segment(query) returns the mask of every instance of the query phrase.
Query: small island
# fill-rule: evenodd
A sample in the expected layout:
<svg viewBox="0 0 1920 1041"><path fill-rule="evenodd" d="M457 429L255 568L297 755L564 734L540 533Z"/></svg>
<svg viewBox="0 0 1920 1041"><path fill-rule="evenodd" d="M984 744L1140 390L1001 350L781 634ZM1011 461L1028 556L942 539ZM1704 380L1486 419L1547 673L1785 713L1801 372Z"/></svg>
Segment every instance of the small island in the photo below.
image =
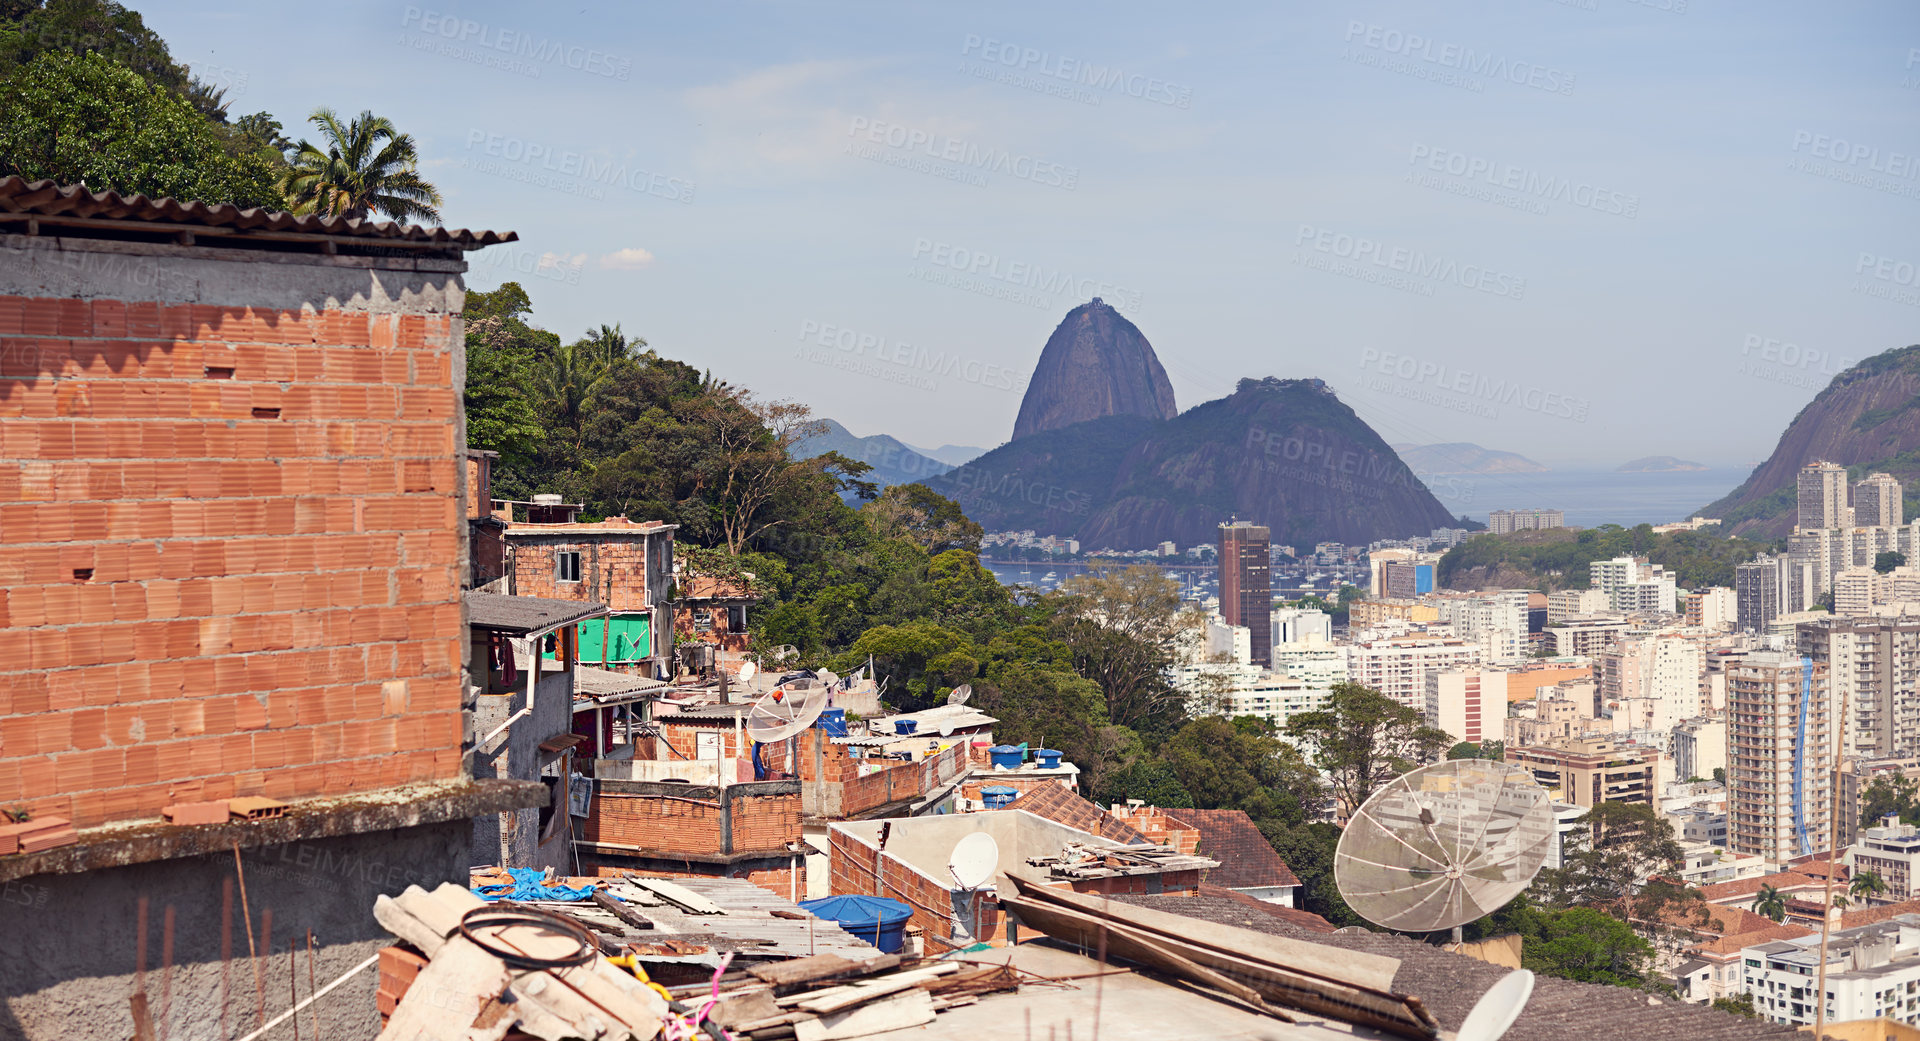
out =
<svg viewBox="0 0 1920 1041"><path fill-rule="evenodd" d="M1696 462L1684 460L1671 456L1650 456L1636 459L1623 464L1615 472L1630 473L1675 472L1691 472L1708 470L1709 466Z"/></svg>
<svg viewBox="0 0 1920 1041"><path fill-rule="evenodd" d="M1516 453L1490 449L1471 443L1445 443L1428 445L1396 444L1389 445L1416 474L1495 474L1548 472L1548 467Z"/></svg>

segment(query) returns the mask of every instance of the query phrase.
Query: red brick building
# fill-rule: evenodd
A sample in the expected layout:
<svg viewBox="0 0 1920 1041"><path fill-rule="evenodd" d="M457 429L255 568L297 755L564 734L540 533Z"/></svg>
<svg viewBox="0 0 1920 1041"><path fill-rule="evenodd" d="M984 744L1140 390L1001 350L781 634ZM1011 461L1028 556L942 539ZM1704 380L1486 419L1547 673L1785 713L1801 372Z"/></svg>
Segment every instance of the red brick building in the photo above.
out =
<svg viewBox="0 0 1920 1041"><path fill-rule="evenodd" d="M527 503L527 520L509 519L503 529L511 591L514 595L605 603L612 617L583 624L580 629L582 661L662 679L668 677L675 625L672 598L674 525L655 521L635 522L618 516L595 522L577 521L578 506L555 503ZM514 503L499 502L494 516L511 518Z"/></svg>
<svg viewBox="0 0 1920 1041"><path fill-rule="evenodd" d="M259 1025L253 1001L220 1003L223 972L250 976L252 966L227 964L242 913L276 912L270 944L313 929L321 979L341 973L375 949L372 897L412 883L464 878L471 817L527 805L527 787L468 780L463 443L462 253L513 236L275 214L5 180L0 185L0 541L0 627L12 652L0 661L0 804L80 826L78 845L0 858L0 883L35 906L0 914L0 1033L131 1037L130 994L165 949L175 1036L210 1031L228 1009L233 1037ZM163 825L165 805L257 795L295 803L286 817L258 824ZM331 1036L370 1036L371 976L322 1009ZM145 821L148 827L98 832L97 825Z"/></svg>

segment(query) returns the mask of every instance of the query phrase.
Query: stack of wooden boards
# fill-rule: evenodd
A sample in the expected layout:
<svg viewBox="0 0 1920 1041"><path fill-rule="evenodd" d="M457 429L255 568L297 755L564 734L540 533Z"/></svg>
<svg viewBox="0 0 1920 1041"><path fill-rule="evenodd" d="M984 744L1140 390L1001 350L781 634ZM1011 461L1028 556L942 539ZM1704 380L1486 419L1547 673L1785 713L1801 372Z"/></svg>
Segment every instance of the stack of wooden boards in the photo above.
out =
<svg viewBox="0 0 1920 1041"><path fill-rule="evenodd" d="M67 818L57 817L36 817L25 821L0 825L0 855L18 853L33 853L77 842L77 833ZM0 822L8 819L0 816Z"/></svg>
<svg viewBox="0 0 1920 1041"><path fill-rule="evenodd" d="M931 1023L938 1011L973 1003L983 994L1017 989L1021 976L1008 966L952 961L911 961L894 954L860 962L827 953L760 966L722 980L714 1019L734 1037L757 1041L836 1041ZM688 1003L702 1002L711 992L707 988L683 987Z"/></svg>

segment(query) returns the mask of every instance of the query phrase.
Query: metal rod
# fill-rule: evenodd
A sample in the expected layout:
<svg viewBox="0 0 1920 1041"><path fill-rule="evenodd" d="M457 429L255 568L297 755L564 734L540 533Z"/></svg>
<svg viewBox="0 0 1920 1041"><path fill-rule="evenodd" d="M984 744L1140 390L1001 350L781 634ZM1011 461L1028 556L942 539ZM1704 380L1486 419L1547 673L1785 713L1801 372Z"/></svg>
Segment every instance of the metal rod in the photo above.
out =
<svg viewBox="0 0 1920 1041"><path fill-rule="evenodd" d="M380 954L377 953L369 957L323 988L309 996L305 1001L281 1014L252 1033L240 1039L240 1041L255 1041L270 1030L288 1018L332 991L361 971L377 962Z"/></svg>

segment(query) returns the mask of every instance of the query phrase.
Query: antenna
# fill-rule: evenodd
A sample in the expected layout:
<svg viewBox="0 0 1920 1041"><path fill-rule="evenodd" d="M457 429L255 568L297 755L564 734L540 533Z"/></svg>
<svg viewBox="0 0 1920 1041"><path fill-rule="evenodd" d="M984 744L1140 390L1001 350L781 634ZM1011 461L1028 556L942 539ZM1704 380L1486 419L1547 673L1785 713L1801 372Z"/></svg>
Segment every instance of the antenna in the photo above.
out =
<svg viewBox="0 0 1920 1041"><path fill-rule="evenodd" d="M971 696L972 689L970 684L962 684L951 692L946 702L948 706L957 706L964 705Z"/></svg>
<svg viewBox="0 0 1920 1041"><path fill-rule="evenodd" d="M826 706L828 688L813 680L795 680L758 699L748 712L745 727L750 738L757 743L771 744L795 735L811 726Z"/></svg>
<svg viewBox="0 0 1920 1041"><path fill-rule="evenodd" d="M966 835L955 844L949 856L949 871L956 884L949 897L954 913L954 939L974 939L977 923L978 891L988 884L998 870L999 847L991 835L983 831Z"/></svg>
<svg viewBox="0 0 1920 1041"><path fill-rule="evenodd" d="M1338 890L1354 912L1385 928L1414 932L1456 928L1502 906L1527 887L1544 863L1556 832L1549 797L1525 771L1499 761L1454 760L1423 767L1387 783L1355 813L1340 838L1333 861Z"/></svg>

